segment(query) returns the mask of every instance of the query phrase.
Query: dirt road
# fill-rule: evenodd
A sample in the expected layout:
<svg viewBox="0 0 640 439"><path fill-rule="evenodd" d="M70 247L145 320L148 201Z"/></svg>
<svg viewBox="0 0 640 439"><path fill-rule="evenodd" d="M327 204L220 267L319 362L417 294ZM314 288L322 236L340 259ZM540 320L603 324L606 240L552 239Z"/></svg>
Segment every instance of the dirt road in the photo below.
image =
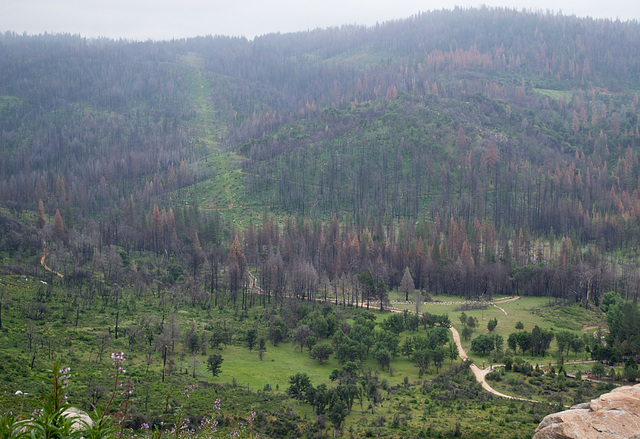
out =
<svg viewBox="0 0 640 439"><path fill-rule="evenodd" d="M494 368L490 367L481 369L471 362L470 368L475 377L477 382L487 391L497 396L510 399L531 402L537 402L528 399L516 397L504 394L492 388L487 382L485 378L487 374L491 372ZM455 327L449 326L455 343L458 349L458 354L462 360L468 360L468 356L462 347L460 336ZM502 303L519 299L519 297L515 297L501 302Z"/></svg>
<svg viewBox="0 0 640 439"><path fill-rule="evenodd" d="M492 367L481 369L472 363L470 367L478 383L487 391L497 396L510 399L531 402L537 402L535 401L504 394L492 388L487 382L485 376L493 370ZM469 357L462 347L460 336L457 330L453 326L449 326L455 343L458 349L458 353L461 359L467 361ZM257 279L248 271L250 282L250 289L257 291L259 294L263 294L262 290L257 286ZM501 300L491 303L495 306L496 303L505 303L517 300L520 298L519 296ZM403 311L396 309L390 309L391 312L401 313ZM506 312L501 307L500 309L506 314Z"/></svg>

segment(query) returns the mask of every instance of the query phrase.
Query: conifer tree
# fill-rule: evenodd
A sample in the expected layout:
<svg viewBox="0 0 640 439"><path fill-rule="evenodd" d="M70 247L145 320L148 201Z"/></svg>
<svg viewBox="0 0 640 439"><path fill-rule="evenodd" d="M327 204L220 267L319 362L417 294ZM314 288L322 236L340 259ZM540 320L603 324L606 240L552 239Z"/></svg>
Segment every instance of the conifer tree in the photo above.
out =
<svg viewBox="0 0 640 439"><path fill-rule="evenodd" d="M46 219L44 207L42 200L41 198L38 203L38 214L37 225L39 229L44 229L44 228L46 224Z"/></svg>
<svg viewBox="0 0 640 439"><path fill-rule="evenodd" d="M405 293L405 301L409 302L408 301L409 293L412 292L415 288L413 279L409 271L409 267L406 267L400 284L400 290Z"/></svg>
<svg viewBox="0 0 640 439"><path fill-rule="evenodd" d="M66 242L66 238L62 217L58 208L56 211L54 217L53 231L56 238L64 242Z"/></svg>
<svg viewBox="0 0 640 439"><path fill-rule="evenodd" d="M239 239L238 235L236 234L230 247L229 256L229 285L234 302L236 299L238 290L240 287L244 278L247 264Z"/></svg>

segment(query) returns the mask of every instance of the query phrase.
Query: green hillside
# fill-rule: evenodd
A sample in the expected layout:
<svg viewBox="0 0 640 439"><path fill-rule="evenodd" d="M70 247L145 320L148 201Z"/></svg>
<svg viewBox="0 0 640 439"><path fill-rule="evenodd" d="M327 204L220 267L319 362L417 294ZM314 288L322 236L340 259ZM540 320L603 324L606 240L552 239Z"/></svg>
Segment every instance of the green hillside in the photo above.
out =
<svg viewBox="0 0 640 439"><path fill-rule="evenodd" d="M87 410L106 407L110 417L124 417L127 435L142 434L143 424L159 429L213 415L226 435L254 411L252 426L241 434L271 437L530 437L541 417L561 405L580 402L637 377L640 214L639 110L640 24L484 7L436 11L371 27L351 26L246 39L217 36L158 42L115 41L68 35L0 35L0 346L7 359L0 367L0 409L24 418L36 408L40 377L53 360L72 366L77 384L69 390L70 402ZM487 378L499 391L528 401L500 399L482 390L465 362L459 361L447 326L459 331L473 363L506 364ZM113 367L107 357L116 350L126 352L130 385L136 387L134 402L117 392L110 406ZM182 392L193 384L197 396L188 400ZM576 371L595 381L573 380ZM224 359L217 374L215 354Z"/></svg>

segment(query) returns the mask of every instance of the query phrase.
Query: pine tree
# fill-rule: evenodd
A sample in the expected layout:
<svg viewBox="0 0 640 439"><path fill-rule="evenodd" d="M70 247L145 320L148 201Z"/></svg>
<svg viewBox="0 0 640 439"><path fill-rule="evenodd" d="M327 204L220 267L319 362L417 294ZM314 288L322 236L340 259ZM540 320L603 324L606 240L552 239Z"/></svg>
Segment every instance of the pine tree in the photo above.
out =
<svg viewBox="0 0 640 439"><path fill-rule="evenodd" d="M235 303L237 293L243 281L247 265L245 257L242 250L238 235L236 234L230 248L228 270L230 290Z"/></svg>
<svg viewBox="0 0 640 439"><path fill-rule="evenodd" d="M213 378L214 379L221 371L221 364L222 364L224 360L221 354L213 354L208 357L207 364L207 369L212 372Z"/></svg>
<svg viewBox="0 0 640 439"><path fill-rule="evenodd" d="M60 240L64 242L66 242L66 238L62 217L58 208L56 211L54 217L54 222L53 229L55 237Z"/></svg>
<svg viewBox="0 0 640 439"><path fill-rule="evenodd" d="M405 293L405 301L409 302L408 301L409 293L412 292L415 288L414 282L408 267L406 267L400 284L400 290Z"/></svg>
<svg viewBox="0 0 640 439"><path fill-rule="evenodd" d="M196 278L197 276L198 270L200 266L205 260L205 255L203 251L198 237L197 231L194 235L192 246L192 262L191 260L193 271L193 277Z"/></svg>
<svg viewBox="0 0 640 439"><path fill-rule="evenodd" d="M161 234L163 223L162 225L161 215L157 204L154 204L152 216L153 218L153 228L154 246L157 253L159 249L158 245L159 243L159 237Z"/></svg>
<svg viewBox="0 0 640 439"><path fill-rule="evenodd" d="M470 248L467 241L465 239L462 246L462 250L460 256L462 263L467 270L472 270L474 266L474 263Z"/></svg>
<svg viewBox="0 0 640 439"><path fill-rule="evenodd" d="M44 228L46 224L46 219L44 207L42 200L40 199L38 203L38 214L37 225L39 229L44 229Z"/></svg>

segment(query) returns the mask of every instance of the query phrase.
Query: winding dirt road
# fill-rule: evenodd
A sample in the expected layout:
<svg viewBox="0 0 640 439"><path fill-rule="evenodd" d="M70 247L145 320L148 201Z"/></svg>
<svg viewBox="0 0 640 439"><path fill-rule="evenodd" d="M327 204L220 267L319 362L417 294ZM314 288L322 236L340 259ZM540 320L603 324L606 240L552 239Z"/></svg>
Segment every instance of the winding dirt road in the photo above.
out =
<svg viewBox="0 0 640 439"><path fill-rule="evenodd" d="M487 374L493 371L492 367L481 369L471 362L470 367L478 383L487 391L497 396L510 399L531 402L537 402L535 401L504 394L492 388L485 379ZM462 360L468 360L468 356L466 352L462 347L460 336L455 327L450 326L453 338L458 350L459 355ZM501 310L507 315L507 312L496 304L500 303L501 304L517 300L521 297L517 296L512 298L502 300L491 303Z"/></svg>
<svg viewBox="0 0 640 439"><path fill-rule="evenodd" d="M504 394L496 390L489 385L484 377L494 369L490 367L483 369L478 368L475 364L471 363L470 368L479 384L487 391L497 396L509 399L530 402L539 402L532 400ZM462 360L468 361L468 355L462 346L460 336L457 330L452 326L450 326L453 338L458 350L458 354ZM249 284L251 290L257 290L258 294L263 294L262 289L257 286L257 280L249 271L248 273L250 281ZM498 308L507 315L507 312L496 304L508 303L520 299L520 296L509 298L493 302L490 303ZM389 311L399 313L404 312L400 310L391 308ZM314 300L322 301L324 299L318 298Z"/></svg>
<svg viewBox="0 0 640 439"><path fill-rule="evenodd" d="M492 388L487 382L485 378L487 374L494 370L492 367L481 369L471 362L470 367L478 383L487 391L497 396L510 399L531 402L537 402L535 401L504 394ZM450 328L455 343L458 349L458 353L462 360L468 360L467 354L462 347L459 333L452 325ZM510 300L516 300L516 298Z"/></svg>

